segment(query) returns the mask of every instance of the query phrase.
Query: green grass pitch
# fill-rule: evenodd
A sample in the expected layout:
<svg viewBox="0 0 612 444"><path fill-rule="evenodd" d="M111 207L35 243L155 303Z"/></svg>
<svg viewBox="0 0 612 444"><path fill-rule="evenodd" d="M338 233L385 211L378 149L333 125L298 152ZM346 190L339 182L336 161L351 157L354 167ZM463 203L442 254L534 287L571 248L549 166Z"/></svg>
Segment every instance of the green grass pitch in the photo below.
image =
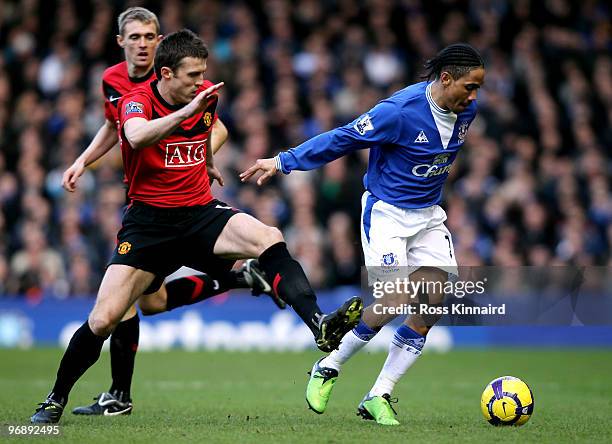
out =
<svg viewBox="0 0 612 444"><path fill-rule="evenodd" d="M61 423L61 437L46 440L81 443L142 442L222 442L233 443L268 442L341 443L372 442L488 442L612 442L610 419L612 411L612 352L605 350L536 350L505 349L501 350L454 351L446 354L426 353L399 384L394 395L398 397L399 427L385 428L355 416L357 404L373 382L385 358L385 354L360 354L348 363L338 381L326 415L317 415L307 409L304 397L307 372L320 353L248 353L171 351L138 354L132 390L135 404L133 415L125 417L76 417L69 412L72 407L92 402L92 397L109 386L109 356L105 351L99 362L77 383ZM0 420L5 430L7 424L24 424L50 388L62 352L58 349L35 349L28 351L0 350ZM482 418L479 407L480 394L489 381L504 374L523 378L534 391L535 411L530 421L522 428L494 428ZM20 442L41 440L17 438Z"/></svg>

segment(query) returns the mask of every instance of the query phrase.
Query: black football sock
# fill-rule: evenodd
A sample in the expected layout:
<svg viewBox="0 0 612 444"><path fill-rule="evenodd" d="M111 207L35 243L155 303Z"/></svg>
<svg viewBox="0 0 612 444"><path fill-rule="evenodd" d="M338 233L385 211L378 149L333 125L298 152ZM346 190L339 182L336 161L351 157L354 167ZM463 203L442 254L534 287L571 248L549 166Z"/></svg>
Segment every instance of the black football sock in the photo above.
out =
<svg viewBox="0 0 612 444"><path fill-rule="evenodd" d="M110 343L110 349L112 384L109 392L118 399L123 402L129 400L136 353L138 348L139 338L139 326L140 320L137 313L135 316L118 324L111 336Z"/></svg>
<svg viewBox="0 0 612 444"><path fill-rule="evenodd" d="M212 276L205 274L194 275L181 278L166 283L167 299L167 305L166 310L169 311L180 306L189 305L202 301L235 288L249 288L241 273L234 271L227 271L229 272L216 273Z"/></svg>
<svg viewBox="0 0 612 444"><path fill-rule="evenodd" d="M95 335L90 328L87 320L73 335L60 363L55 384L49 398L65 406L69 393L76 382L98 359L104 342L106 338Z"/></svg>
<svg viewBox="0 0 612 444"><path fill-rule="evenodd" d="M322 315L322 311L317 304L316 296L300 264L291 257L283 241L273 245L263 252L259 258L259 266L266 274L276 296L288 303L316 336L319 328L319 321Z"/></svg>

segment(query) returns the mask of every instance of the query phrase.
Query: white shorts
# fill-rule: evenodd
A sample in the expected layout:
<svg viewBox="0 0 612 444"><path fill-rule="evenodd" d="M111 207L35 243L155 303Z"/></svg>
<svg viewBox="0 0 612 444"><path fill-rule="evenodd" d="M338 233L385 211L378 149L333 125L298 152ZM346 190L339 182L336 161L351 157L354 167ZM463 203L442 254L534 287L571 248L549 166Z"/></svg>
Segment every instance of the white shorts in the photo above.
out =
<svg viewBox="0 0 612 444"><path fill-rule="evenodd" d="M452 275L458 274L451 233L444 224L447 217L445 211L438 205L420 209L403 209L379 200L366 191L362 197L361 238L370 286L377 280L384 281L407 278L409 274L424 266L439 268Z"/></svg>

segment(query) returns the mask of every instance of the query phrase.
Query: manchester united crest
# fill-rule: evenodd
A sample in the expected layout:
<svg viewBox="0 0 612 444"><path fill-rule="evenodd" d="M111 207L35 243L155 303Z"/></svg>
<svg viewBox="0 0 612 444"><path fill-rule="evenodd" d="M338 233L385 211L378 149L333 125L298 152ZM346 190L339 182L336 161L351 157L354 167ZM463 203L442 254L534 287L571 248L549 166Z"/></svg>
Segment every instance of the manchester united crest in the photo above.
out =
<svg viewBox="0 0 612 444"><path fill-rule="evenodd" d="M208 127L211 125L212 121L212 116L210 112L206 112L203 117L203 120L206 126Z"/></svg>
<svg viewBox="0 0 612 444"><path fill-rule="evenodd" d="M124 255L128 253L131 249L132 246L131 245L129 242L125 241L126 242L122 242L118 247L118 253L122 255Z"/></svg>

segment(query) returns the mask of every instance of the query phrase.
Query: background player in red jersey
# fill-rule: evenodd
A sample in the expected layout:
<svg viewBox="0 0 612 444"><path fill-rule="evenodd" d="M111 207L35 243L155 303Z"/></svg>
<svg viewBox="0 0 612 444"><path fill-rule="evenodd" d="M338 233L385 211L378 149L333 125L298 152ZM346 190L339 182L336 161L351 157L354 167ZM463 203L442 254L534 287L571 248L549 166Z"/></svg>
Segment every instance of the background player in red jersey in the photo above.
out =
<svg viewBox="0 0 612 444"><path fill-rule="evenodd" d="M59 421L72 387L87 369L97 361L104 341L116 327L129 308L146 290L160 285L163 278L184 264L206 271L228 270L237 258L259 258L260 266L267 276L274 276L272 286L275 294L290 304L314 334L319 348L329 350L336 348L343 335L358 323L363 306L360 298L352 298L335 312L324 316L317 304L315 295L301 267L289 254L280 231L213 198L208 177L223 181L210 152L212 118L218 101L215 93L223 84L211 85L203 80L208 52L202 40L190 31L184 30L169 35L160 43L155 58L156 74L160 81L154 81L124 96L119 102L121 142L129 196L132 202L124 217L118 236L118 246L105 273L94 307L87 321L75 332L61 361L53 389L31 418L33 423L53 423Z"/></svg>
<svg viewBox="0 0 612 444"><path fill-rule="evenodd" d="M105 120L94 138L86 149L63 174L63 186L69 191L75 191L78 180L87 167L102 157L118 143L117 128L118 121L117 112L118 100L126 93L143 84L149 82L155 78L153 66L155 51L162 38L158 20L154 13L144 8L138 7L132 7L121 13L118 19L119 34L117 36L117 44L124 50L125 60L105 70L102 80L102 88L104 96ZM228 134L227 129L221 120L215 120L212 142L213 154L219 150L227 138Z"/></svg>
<svg viewBox="0 0 612 444"><path fill-rule="evenodd" d="M117 130L119 121L117 111L119 99L125 94L155 79L154 66L155 51L162 37L158 20L154 13L142 7L132 7L119 14L117 43L124 50L125 60L105 70L102 80L106 120L86 149L63 174L63 185L66 190L75 192L79 178L87 167L110 151L118 142ZM113 415L130 414L133 407L130 391L136 352L139 340L139 318L136 308L132 305L111 336L110 346L112 383L108 391L97 395L93 404L75 408L72 413L84 415ZM223 273L212 277L201 274L177 279L150 294L143 295L139 300L139 305L144 315L160 313L183 305L195 303L234 288L257 286L257 292L270 288L261 277L255 264L249 263L239 271ZM213 116L211 139L212 152L219 150L227 138L228 132L221 120Z"/></svg>

